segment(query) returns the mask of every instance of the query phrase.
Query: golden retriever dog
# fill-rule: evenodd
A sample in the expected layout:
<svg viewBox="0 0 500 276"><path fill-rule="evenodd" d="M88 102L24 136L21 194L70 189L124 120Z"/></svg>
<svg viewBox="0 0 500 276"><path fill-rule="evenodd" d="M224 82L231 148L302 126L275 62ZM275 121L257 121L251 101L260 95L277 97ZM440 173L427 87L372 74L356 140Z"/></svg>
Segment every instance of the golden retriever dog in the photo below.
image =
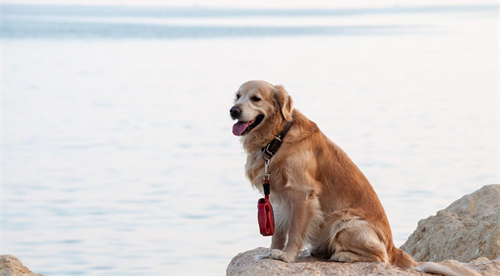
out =
<svg viewBox="0 0 500 276"><path fill-rule="evenodd" d="M317 125L293 107L293 100L281 85L276 86L264 81L249 81L239 86L234 105L230 111L231 118L238 121L233 125L233 134L240 137L247 155L246 174L254 187L263 192L264 158L262 148L269 144L282 130L287 122L292 121L291 126L279 149L270 160L269 166L270 180L270 200L274 207L276 228L272 241L268 258L289 262L294 262L299 251L307 244L313 256L340 262L378 262L389 263L402 268L412 268L423 271L448 275L480 275L457 262L427 263L416 264L408 254L394 246L390 226L381 202L368 180L342 149L326 137L320 130Z"/></svg>

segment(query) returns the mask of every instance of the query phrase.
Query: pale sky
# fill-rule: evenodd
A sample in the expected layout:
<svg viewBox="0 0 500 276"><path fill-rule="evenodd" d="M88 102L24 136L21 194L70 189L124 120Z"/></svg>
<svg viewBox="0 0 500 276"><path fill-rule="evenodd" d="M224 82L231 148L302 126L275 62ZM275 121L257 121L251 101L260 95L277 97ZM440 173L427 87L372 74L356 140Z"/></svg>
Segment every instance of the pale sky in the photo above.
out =
<svg viewBox="0 0 500 276"><path fill-rule="evenodd" d="M94 5L147 5L170 6L195 6L208 7L212 6L217 7L251 7L260 8L264 7L271 8L315 8L319 7L340 8L361 7L368 8L372 7L415 6L421 6L425 5L429 6L450 5L498 5L498 1L492 0L410 0L405 1L399 0L386 0L370 1L366 0L350 1L336 1L314 0L217 0L3 0L3 4L65 4Z"/></svg>

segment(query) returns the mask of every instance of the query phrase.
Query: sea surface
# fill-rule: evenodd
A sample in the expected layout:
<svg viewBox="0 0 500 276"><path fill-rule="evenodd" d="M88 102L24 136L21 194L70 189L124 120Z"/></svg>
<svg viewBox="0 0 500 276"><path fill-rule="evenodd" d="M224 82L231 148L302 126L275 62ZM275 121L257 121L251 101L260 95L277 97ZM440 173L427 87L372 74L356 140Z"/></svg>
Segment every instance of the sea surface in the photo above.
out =
<svg viewBox="0 0 500 276"><path fill-rule="evenodd" d="M252 189L244 174L245 155L238 138L231 134L232 124L228 112L239 84L251 79L262 79L285 86L294 99L294 106L319 125L323 132L345 150L371 181L385 208L392 227L396 245L400 246L415 229L419 220L434 214L465 194L499 181L499 52L497 5L460 6L389 6L385 8L319 9L249 9L188 7L76 6L40 6L2 5L2 168L1 253L14 255L33 271L47 275L132 275L223 274L232 257L241 252L270 244L270 238L259 235L256 217L256 203L260 195Z"/></svg>

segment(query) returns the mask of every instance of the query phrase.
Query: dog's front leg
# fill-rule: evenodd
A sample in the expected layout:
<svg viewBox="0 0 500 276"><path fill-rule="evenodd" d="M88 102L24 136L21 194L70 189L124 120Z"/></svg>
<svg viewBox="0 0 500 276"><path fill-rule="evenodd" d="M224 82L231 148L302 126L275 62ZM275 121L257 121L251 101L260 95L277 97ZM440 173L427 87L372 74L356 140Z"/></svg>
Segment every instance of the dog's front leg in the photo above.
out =
<svg viewBox="0 0 500 276"><path fill-rule="evenodd" d="M272 241L270 249L276 249L283 250L285 246L288 231L289 227L290 215L290 208L287 203L282 202L274 205L275 217L275 232L272 237Z"/></svg>
<svg viewBox="0 0 500 276"><path fill-rule="evenodd" d="M287 191L290 202L289 209L290 215L290 219L288 233L288 240L284 249L283 250L277 249L272 249L270 256L271 258L288 262L294 262L299 250L301 249L313 216L313 210L311 202L307 199L307 195L300 191L291 189ZM273 245L279 245L279 242L283 238L287 236L281 236L281 233L275 240L273 237Z"/></svg>
<svg viewBox="0 0 500 276"><path fill-rule="evenodd" d="M283 228L278 226L275 230L275 232L273 236L272 237L271 249L276 249L283 250L286 240L286 229Z"/></svg>

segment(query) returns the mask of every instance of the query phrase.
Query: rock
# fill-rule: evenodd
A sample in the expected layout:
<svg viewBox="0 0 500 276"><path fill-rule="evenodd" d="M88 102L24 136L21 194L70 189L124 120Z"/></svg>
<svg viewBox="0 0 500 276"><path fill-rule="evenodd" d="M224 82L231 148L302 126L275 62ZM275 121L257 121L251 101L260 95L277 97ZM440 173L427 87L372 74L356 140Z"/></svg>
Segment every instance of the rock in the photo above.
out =
<svg viewBox="0 0 500 276"><path fill-rule="evenodd" d="M21 261L15 257L11 255L1 255L0 258L0 276L43 276L39 274L36 274L31 271L21 263Z"/></svg>
<svg viewBox="0 0 500 276"><path fill-rule="evenodd" d="M243 253L241 253L233 258L226 270L226 275L230 276L245 275L259 276L270 275L303 275L307 276L318 275L354 275L358 276L367 275L421 275L435 275L420 272L410 269L402 269L392 265L383 263L344 263L332 262L321 260L308 256L299 256L295 263L287 263L280 261L268 259L258 260L258 257L266 254L269 249L260 247ZM491 276L500 275L500 260L492 261L482 258L465 265L470 268L479 272L485 276Z"/></svg>
<svg viewBox="0 0 500 276"><path fill-rule="evenodd" d="M492 260L483 257L475 260L471 262L466 264L466 266L472 269L481 273L481 275L486 276L496 276L500 275L500 259Z"/></svg>
<svg viewBox="0 0 500 276"><path fill-rule="evenodd" d="M405 243L400 247L409 254L417 261L432 261L437 262L450 259L457 260L461 262L469 262L480 257L485 257L489 259L495 259L500 257L500 184L486 185L479 190L471 194L466 195L453 203L445 209L437 212L436 216L432 216L424 220L419 221L418 227Z"/></svg>
<svg viewBox="0 0 500 276"><path fill-rule="evenodd" d="M226 271L226 275L230 276L243 275L300 275L392 275L427 275L413 270L405 270L388 264L380 263L342 263L319 260L309 256L299 256L295 263L286 263L278 260L264 259L257 261L258 257L266 254L269 249L261 247L242 253L233 258Z"/></svg>

